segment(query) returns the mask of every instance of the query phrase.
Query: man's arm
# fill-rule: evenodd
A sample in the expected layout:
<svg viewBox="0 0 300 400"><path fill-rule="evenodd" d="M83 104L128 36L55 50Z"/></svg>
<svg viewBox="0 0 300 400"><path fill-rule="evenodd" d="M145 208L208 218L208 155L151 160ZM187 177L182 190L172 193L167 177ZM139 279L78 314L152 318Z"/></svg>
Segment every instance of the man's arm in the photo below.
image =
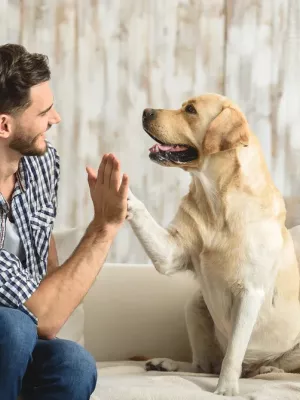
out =
<svg viewBox="0 0 300 400"><path fill-rule="evenodd" d="M25 306L38 318L38 330L39 336L49 339L54 337L74 310L82 300L92 285L102 266L115 236L126 218L127 206L128 178L124 175L120 186L120 169L119 162L112 156L104 156L99 168L97 177L89 169L89 185L95 213L94 217L81 241L69 259L59 268L46 277L30 298L25 302Z"/></svg>
<svg viewBox="0 0 300 400"><path fill-rule="evenodd" d="M53 273L58 268L59 264L56 246L55 241L53 234L52 233L50 240L48 257L47 270L47 276Z"/></svg>

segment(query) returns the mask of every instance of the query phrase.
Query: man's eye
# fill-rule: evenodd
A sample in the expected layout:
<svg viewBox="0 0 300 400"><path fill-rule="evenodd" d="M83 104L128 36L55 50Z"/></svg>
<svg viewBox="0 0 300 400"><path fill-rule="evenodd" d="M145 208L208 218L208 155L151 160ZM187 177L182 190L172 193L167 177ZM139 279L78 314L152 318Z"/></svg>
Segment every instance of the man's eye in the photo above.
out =
<svg viewBox="0 0 300 400"><path fill-rule="evenodd" d="M188 113L193 114L197 114L197 112L194 106L190 104L186 106L185 111Z"/></svg>

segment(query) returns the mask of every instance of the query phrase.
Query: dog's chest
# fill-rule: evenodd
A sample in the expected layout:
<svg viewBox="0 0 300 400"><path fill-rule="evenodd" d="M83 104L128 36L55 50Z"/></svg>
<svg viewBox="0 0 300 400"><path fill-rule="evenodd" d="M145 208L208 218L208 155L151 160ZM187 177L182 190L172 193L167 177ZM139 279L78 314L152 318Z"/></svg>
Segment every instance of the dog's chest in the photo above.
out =
<svg viewBox="0 0 300 400"><path fill-rule="evenodd" d="M216 327L219 331L224 332L225 336L229 335L231 329L230 325L233 309L233 299L249 287L267 287L275 275L274 265L282 239L277 224L271 221L261 224L250 223L243 232L237 230L237 234L224 231L217 232L213 235L209 236L210 240L204 240L204 246L201 253L192 257L196 275L200 283L201 289L205 302L214 321ZM267 239L272 237L272 241Z"/></svg>

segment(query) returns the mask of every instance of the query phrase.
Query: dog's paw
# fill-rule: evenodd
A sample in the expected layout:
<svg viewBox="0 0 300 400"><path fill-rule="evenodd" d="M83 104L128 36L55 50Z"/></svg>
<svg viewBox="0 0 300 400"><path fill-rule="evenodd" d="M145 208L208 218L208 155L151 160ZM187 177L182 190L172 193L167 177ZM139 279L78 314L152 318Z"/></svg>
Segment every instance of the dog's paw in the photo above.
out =
<svg viewBox="0 0 300 400"><path fill-rule="evenodd" d="M218 384L215 392L213 393L223 396L235 396L239 394L239 383L237 378L224 376L219 378Z"/></svg>
<svg viewBox="0 0 300 400"><path fill-rule="evenodd" d="M285 371L276 367L270 366L263 366L252 372L247 375L247 378L251 378L260 375L272 373L284 373Z"/></svg>
<svg viewBox="0 0 300 400"><path fill-rule="evenodd" d="M127 211L126 218L128 221L132 220L133 216L132 206L130 200L127 200Z"/></svg>
<svg viewBox="0 0 300 400"><path fill-rule="evenodd" d="M148 371L166 371L171 372L178 371L179 365L178 367L178 363L170 359L164 358L154 358L156 359L149 360L145 365L145 369Z"/></svg>
<svg viewBox="0 0 300 400"><path fill-rule="evenodd" d="M130 188L128 192L127 203L127 213L126 218L127 220L131 220L133 218L134 210L134 198L135 198L131 191L130 192Z"/></svg>
<svg viewBox="0 0 300 400"><path fill-rule="evenodd" d="M142 210L144 206L143 203L134 196L130 189L129 188L127 199L127 212L126 219L130 221L131 220L133 219L137 211Z"/></svg>
<svg viewBox="0 0 300 400"><path fill-rule="evenodd" d="M261 376L261 374L276 373L282 373L286 372L282 369L276 368L278 367L267 366L264 366L260 367L258 371Z"/></svg>

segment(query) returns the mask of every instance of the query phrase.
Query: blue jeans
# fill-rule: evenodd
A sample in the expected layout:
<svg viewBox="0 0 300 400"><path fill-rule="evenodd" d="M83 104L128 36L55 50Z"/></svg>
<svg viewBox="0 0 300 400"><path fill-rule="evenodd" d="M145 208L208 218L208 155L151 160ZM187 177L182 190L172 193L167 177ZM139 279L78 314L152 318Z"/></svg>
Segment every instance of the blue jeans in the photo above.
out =
<svg viewBox="0 0 300 400"><path fill-rule="evenodd" d="M88 400L95 388L97 377L96 365L92 356L81 346L71 341L58 339L48 340L42 340L37 338L37 327L27 315L18 310L0 306L0 400L16 400L20 392L25 400Z"/></svg>

